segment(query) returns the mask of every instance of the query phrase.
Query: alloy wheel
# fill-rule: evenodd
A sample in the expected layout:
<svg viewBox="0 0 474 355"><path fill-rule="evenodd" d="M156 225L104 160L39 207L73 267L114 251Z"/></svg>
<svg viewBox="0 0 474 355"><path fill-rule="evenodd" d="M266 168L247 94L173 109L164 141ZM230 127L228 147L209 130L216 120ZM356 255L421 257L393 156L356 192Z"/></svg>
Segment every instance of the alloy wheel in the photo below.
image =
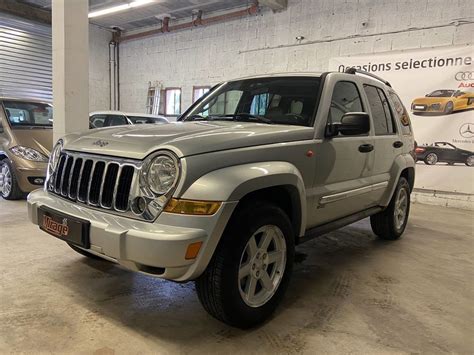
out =
<svg viewBox="0 0 474 355"><path fill-rule="evenodd" d="M265 225L258 229L250 238L242 254L239 266L238 281L239 291L244 302L251 307L258 307L262 306L270 300L277 290L284 274L286 263L286 242L282 231L276 225Z"/></svg>
<svg viewBox="0 0 474 355"><path fill-rule="evenodd" d="M12 176L9 168L7 164L4 164L0 165L0 192L3 196L7 196L11 193L12 185Z"/></svg>
<svg viewBox="0 0 474 355"><path fill-rule="evenodd" d="M431 165L433 165L437 163L438 159L437 155L433 153L430 153L426 158L427 162Z"/></svg>
<svg viewBox="0 0 474 355"><path fill-rule="evenodd" d="M466 165L471 166L473 166L474 164L474 155L472 155L468 157L466 161Z"/></svg>
<svg viewBox="0 0 474 355"><path fill-rule="evenodd" d="M394 217L395 225L396 229L400 230L403 226L404 225L407 213L408 205L408 197L407 190L403 188L401 188L398 192L394 207Z"/></svg>

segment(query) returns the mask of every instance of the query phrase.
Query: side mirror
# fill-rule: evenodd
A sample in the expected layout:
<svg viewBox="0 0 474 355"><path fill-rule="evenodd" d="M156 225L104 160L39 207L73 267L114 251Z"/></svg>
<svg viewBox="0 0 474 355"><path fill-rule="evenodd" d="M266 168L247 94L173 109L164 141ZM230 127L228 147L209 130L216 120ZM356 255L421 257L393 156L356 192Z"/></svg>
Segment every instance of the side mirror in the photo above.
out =
<svg viewBox="0 0 474 355"><path fill-rule="evenodd" d="M370 122L369 115L364 112L350 112L343 115L340 123L334 123L327 126L326 132L326 136L330 137L337 136L340 132L340 134L349 136L352 135L358 135L367 134L370 130Z"/></svg>

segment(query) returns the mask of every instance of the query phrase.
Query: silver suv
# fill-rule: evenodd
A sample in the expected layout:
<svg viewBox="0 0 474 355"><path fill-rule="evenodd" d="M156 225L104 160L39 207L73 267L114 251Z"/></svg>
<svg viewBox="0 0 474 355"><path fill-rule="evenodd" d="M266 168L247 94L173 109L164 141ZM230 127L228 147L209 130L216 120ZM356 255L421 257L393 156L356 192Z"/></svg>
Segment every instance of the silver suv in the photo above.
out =
<svg viewBox="0 0 474 355"><path fill-rule="evenodd" d="M199 299L210 314L223 322L242 328L253 326L267 319L281 301L291 276L295 246L309 239L369 216L374 234L383 239L394 240L399 238L406 227L415 172L414 142L408 114L390 84L370 74L351 70L346 73L264 75L221 83L190 107L175 124L112 127L68 135L57 142L51 154L45 188L31 193L28 199L29 218L43 230L66 242L79 253L116 262L129 269L178 282L195 280Z"/></svg>

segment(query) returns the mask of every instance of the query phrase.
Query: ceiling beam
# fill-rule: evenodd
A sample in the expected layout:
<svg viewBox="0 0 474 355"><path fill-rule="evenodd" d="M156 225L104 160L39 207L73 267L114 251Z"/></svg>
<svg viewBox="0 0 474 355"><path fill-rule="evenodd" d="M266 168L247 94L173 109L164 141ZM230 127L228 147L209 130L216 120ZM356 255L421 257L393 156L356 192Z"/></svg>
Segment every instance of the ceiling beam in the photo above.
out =
<svg viewBox="0 0 474 355"><path fill-rule="evenodd" d="M51 12L46 10L27 5L23 3L12 0L0 0L0 12L2 12L17 16L28 20L42 23L51 24Z"/></svg>
<svg viewBox="0 0 474 355"><path fill-rule="evenodd" d="M287 7L288 1L286 0L260 0L257 2L261 5L268 7L274 11L274 12L279 11L285 10Z"/></svg>

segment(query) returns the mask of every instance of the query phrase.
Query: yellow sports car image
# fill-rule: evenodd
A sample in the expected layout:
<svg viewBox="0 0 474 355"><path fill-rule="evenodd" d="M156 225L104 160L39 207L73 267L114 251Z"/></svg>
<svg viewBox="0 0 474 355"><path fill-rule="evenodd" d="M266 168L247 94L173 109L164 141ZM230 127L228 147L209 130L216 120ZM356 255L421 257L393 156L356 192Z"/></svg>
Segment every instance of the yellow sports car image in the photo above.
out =
<svg viewBox="0 0 474 355"><path fill-rule="evenodd" d="M436 90L428 94L424 97L414 99L411 106L412 112L416 115L420 115L425 113L442 115L449 114L458 111L474 108L474 92L463 91L459 90L447 90L444 89L440 90Z"/></svg>

